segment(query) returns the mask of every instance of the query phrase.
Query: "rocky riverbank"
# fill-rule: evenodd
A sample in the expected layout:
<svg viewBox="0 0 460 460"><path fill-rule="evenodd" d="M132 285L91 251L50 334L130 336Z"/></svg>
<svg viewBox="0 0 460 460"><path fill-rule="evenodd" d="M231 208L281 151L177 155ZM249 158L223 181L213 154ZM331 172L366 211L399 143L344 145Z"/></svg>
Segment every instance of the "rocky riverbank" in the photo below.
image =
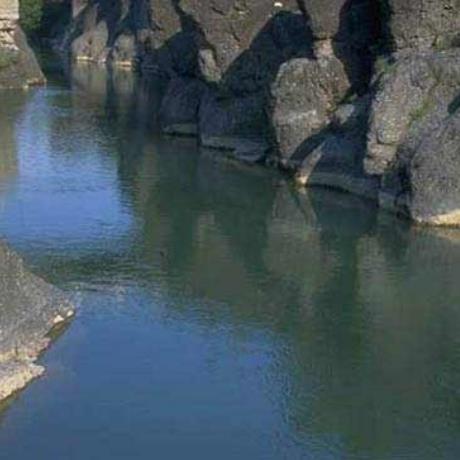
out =
<svg viewBox="0 0 460 460"><path fill-rule="evenodd" d="M460 0L316 0L254 1L228 0L123 0L114 4L100 0L73 0L73 20L60 44L61 49L69 51L74 59L139 69L143 72L161 74L169 79L161 110L161 122L165 132L197 135L204 146L219 148L247 161L266 161L287 169L304 185L322 184L371 197L381 205L421 223L448 225L460 225L460 47Z"/></svg>
<svg viewBox="0 0 460 460"><path fill-rule="evenodd" d="M0 89L10 89L27 88L31 86L45 83L45 78L35 57L19 24L19 5L18 0L0 0Z"/></svg>
<svg viewBox="0 0 460 460"><path fill-rule="evenodd" d="M9 249L4 243L0 242L0 401L8 397L44 372L44 368L36 363L37 358L50 342L49 333L57 327L61 326L75 314L72 306L59 291L28 271L19 256Z"/></svg>

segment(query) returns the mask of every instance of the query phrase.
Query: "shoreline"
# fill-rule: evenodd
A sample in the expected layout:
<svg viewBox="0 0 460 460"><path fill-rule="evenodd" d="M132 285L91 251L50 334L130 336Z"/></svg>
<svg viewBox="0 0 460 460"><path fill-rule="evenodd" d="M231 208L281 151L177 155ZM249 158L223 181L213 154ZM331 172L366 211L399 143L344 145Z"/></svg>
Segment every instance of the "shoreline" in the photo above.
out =
<svg viewBox="0 0 460 460"><path fill-rule="evenodd" d="M16 392L26 387L30 382L43 375L45 368L35 362L51 343L50 334L71 321L75 314L75 309L59 290L32 273L26 268L21 258L2 241L0 243L0 317L0 401L5 400Z"/></svg>

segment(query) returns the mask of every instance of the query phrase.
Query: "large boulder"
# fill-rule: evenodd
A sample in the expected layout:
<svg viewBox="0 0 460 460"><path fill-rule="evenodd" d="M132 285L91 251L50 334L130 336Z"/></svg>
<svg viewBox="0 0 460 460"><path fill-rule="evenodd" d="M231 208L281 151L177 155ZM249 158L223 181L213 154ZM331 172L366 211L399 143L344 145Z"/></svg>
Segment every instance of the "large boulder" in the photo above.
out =
<svg viewBox="0 0 460 460"><path fill-rule="evenodd" d="M0 21L0 89L26 88L33 85L37 85L45 83L45 78L42 72L35 56L28 44L25 36L18 24Z"/></svg>
<svg viewBox="0 0 460 460"><path fill-rule="evenodd" d="M51 330L73 316L73 307L58 290L29 272L25 267L21 259L4 244L0 241L0 401L23 387L32 379L42 374L44 369L34 363L39 354L50 342L48 335Z"/></svg>
<svg viewBox="0 0 460 460"><path fill-rule="evenodd" d="M326 127L334 110L350 88L350 82L343 65L334 55L317 59L295 59L288 62L281 67L275 83L272 88L272 119L279 151L282 160L287 161L296 155L303 148L303 144Z"/></svg>
<svg viewBox="0 0 460 460"><path fill-rule="evenodd" d="M397 153L404 143L406 151L417 147L424 134L440 124L449 113L451 102L458 93L460 85L460 50L453 50L448 52L422 52L403 55L385 69L380 78L377 91L372 105L368 138L368 147L365 162L365 169L368 174L382 175L394 170L394 162Z"/></svg>
<svg viewBox="0 0 460 460"><path fill-rule="evenodd" d="M410 187L406 201L410 217L418 222L427 224L460 226L460 111L457 107L455 112L450 116L436 129L426 135L412 157L408 166L408 176Z"/></svg>

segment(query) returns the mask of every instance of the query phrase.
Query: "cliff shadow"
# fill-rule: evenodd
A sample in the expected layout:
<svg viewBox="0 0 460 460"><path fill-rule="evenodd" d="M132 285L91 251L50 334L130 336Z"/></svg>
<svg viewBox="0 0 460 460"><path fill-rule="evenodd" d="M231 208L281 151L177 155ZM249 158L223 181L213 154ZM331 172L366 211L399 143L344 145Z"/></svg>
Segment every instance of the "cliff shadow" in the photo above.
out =
<svg viewBox="0 0 460 460"><path fill-rule="evenodd" d="M376 54L381 44L385 19L380 2L365 0L347 0L339 12L339 28L333 39L334 54L342 62L351 84L350 94L355 93L361 95L367 91L371 80Z"/></svg>
<svg viewBox="0 0 460 460"><path fill-rule="evenodd" d="M335 56L342 62L351 86L342 100L337 103L335 110L342 107L344 112L332 117L321 129L301 143L289 159L294 168L306 164L309 173L328 171L342 172L346 175L357 176L366 176L364 169L364 160L367 149L367 138L373 99L380 79L374 78L377 59L386 58L392 48L392 43L389 39L389 23L392 15L387 0L379 2L370 2L366 0L348 0L341 9L338 32L333 39L333 48ZM367 176L371 189L376 186L376 178Z"/></svg>
<svg viewBox="0 0 460 460"><path fill-rule="evenodd" d="M175 79L190 79L172 90L165 99L166 117L170 124L187 122L196 123L202 120L201 128L206 130L206 134L211 136L258 137L268 137L272 136L269 117L266 109L269 103L270 89L282 64L293 58L313 57L313 41L308 19L301 13L282 11L269 19L252 39L247 46L241 45L243 51L226 67L222 68L221 58L213 43L209 43L200 25L177 5L176 10L182 25L181 30L154 52L158 67L166 70L166 74ZM205 63L202 55L207 55L211 61Z"/></svg>
<svg viewBox="0 0 460 460"><path fill-rule="evenodd" d="M212 101L203 107L200 114L204 121L204 129L214 136L255 137L269 141L274 138L273 128L271 122L271 89L283 64L295 58L305 58L312 59L314 55L313 44L313 37L308 18L302 13L296 13L288 11L281 11L276 14L263 26L243 52L227 67L218 83L211 85L212 95L206 102Z"/></svg>
<svg viewBox="0 0 460 460"><path fill-rule="evenodd" d="M228 68L223 75L220 84L222 88L233 94L242 96L260 91L269 92L271 86L276 79L279 69L283 63L295 58L314 58L313 36L308 17L303 14L286 11L281 11L271 18L254 38L246 50L239 55Z"/></svg>

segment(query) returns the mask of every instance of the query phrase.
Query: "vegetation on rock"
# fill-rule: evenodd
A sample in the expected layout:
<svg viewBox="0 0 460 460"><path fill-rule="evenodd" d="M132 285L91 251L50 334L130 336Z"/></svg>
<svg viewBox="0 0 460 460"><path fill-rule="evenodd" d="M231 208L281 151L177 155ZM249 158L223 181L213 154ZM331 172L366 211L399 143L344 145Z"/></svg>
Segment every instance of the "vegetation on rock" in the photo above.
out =
<svg viewBox="0 0 460 460"><path fill-rule="evenodd" d="M25 32L28 34L34 33L36 31L40 28L43 12L43 0L20 0L20 18L21 25Z"/></svg>

